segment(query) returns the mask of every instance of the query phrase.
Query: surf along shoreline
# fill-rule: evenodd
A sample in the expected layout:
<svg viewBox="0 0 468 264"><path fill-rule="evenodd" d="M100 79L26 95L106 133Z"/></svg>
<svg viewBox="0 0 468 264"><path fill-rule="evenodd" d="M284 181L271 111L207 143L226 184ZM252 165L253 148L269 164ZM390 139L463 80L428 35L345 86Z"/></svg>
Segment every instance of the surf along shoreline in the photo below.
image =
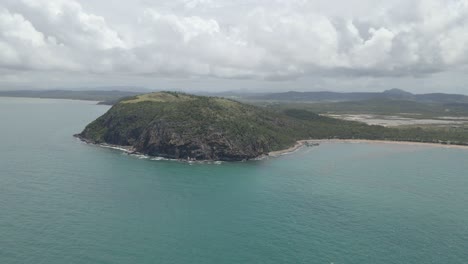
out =
<svg viewBox="0 0 468 264"><path fill-rule="evenodd" d="M392 144L397 145L420 146L424 146L448 148L455 148L468 150L468 145L461 145L441 143L423 142L402 141L382 140L351 139L309 139L307 140L298 140L295 145L288 148L276 151L273 151L250 160L259 160L271 157L278 157L283 155L290 154L306 146L313 147L328 143L342 143L357 144L361 143L374 144ZM96 143L83 138L78 134L73 136L84 143L110 149L118 150L130 155L145 156L149 158L166 158L155 156L149 156L138 152L131 146L125 146L102 143ZM166 159L168 160L188 161L192 162L195 160L177 159ZM196 160L199 162L213 162L216 160Z"/></svg>

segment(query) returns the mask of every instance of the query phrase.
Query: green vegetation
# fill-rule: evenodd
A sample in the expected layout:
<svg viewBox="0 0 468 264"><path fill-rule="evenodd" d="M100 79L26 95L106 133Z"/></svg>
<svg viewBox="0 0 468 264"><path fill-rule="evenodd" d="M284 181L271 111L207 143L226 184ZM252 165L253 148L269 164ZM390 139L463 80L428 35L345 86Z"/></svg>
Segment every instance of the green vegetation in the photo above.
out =
<svg viewBox="0 0 468 264"><path fill-rule="evenodd" d="M180 93L162 92L128 98L115 105L104 115L89 125L80 136L85 139L97 143L106 143L120 145L132 146L138 151L146 154L178 158L238 160L253 158L270 151L284 148L293 144L297 138L295 129L299 123L281 114L275 112L223 98L195 96Z"/></svg>
<svg viewBox="0 0 468 264"><path fill-rule="evenodd" d="M139 95L120 101L123 103L130 103L151 102L170 102L185 101L194 100L196 97L181 93L173 92L165 92L163 93L152 93Z"/></svg>
<svg viewBox="0 0 468 264"><path fill-rule="evenodd" d="M279 107L258 107L223 98L197 96L171 92L161 92L127 98L115 105L105 114L87 126L79 136L83 139L95 143L105 143L118 145L131 146L140 153L171 158L226 160L235 160L250 159L269 152L286 148L301 139L358 139L395 140L460 144L468 144L467 130L461 129L449 131L409 127L402 129L368 125L358 122L340 120L319 115L305 109L289 108L283 105Z"/></svg>
<svg viewBox="0 0 468 264"><path fill-rule="evenodd" d="M387 115L399 115L408 117L425 118L434 118L448 116L468 116L468 103L425 103L403 100L381 99L373 99L369 100L340 102L318 102L314 103L296 102L292 103L266 102L255 102L256 105L279 111L290 108L307 110L315 113L324 114L364 114Z"/></svg>

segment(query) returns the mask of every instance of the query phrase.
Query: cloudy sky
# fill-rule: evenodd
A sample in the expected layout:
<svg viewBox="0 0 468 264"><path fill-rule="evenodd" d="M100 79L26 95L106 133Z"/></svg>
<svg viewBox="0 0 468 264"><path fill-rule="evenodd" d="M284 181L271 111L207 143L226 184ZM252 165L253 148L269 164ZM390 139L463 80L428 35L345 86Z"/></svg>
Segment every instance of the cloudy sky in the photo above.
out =
<svg viewBox="0 0 468 264"><path fill-rule="evenodd" d="M135 86L159 89L200 90L218 91L227 90L262 91L311 90L358 91L378 91L390 88L400 88L417 93L430 92L468 93L468 0L389 0L385 1L365 0L175 0L168 1L156 0L0 0L0 89L49 88L71 88L109 86Z"/></svg>

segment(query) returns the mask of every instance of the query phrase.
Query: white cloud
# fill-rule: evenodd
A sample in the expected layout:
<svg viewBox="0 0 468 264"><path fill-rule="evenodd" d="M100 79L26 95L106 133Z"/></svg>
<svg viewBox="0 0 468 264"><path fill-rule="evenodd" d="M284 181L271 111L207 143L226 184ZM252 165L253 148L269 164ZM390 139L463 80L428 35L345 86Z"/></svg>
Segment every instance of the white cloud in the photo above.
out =
<svg viewBox="0 0 468 264"><path fill-rule="evenodd" d="M86 12L78 2L71 0L20 0L8 5L13 11L23 15L28 20L40 31L49 36L53 36L58 42L74 48L81 49L87 48L101 50L116 48L123 48L124 44L116 32L109 27L103 17Z"/></svg>
<svg viewBox="0 0 468 264"><path fill-rule="evenodd" d="M5 9L0 8L0 66L6 68L22 69L27 70L33 69L40 70L48 70L57 68L61 68L65 70L75 70L80 67L66 58L67 56L63 46L57 43L55 38L46 36L40 32L27 20L21 14L12 13Z"/></svg>
<svg viewBox="0 0 468 264"><path fill-rule="evenodd" d="M322 1L277 1L250 0L236 6L231 1L189 0L174 1L170 4L158 1L134 9L139 15L127 20L125 25L109 23L115 20L90 12L76 0L0 0L0 67L9 70L26 70L57 71L100 74L120 74L180 77L201 76L221 78L242 78L280 80L326 75L369 76L416 76L446 71L468 64L468 0L440 0L388 1L384 4L378 4L374 1L351 1L344 3L338 0ZM332 7L341 4L342 11Z"/></svg>

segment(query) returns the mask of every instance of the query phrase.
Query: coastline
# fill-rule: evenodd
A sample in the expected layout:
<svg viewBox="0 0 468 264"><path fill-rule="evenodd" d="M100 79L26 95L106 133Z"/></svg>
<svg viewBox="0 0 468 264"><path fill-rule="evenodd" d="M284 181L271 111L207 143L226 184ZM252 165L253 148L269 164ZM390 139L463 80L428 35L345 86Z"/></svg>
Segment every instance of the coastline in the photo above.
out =
<svg viewBox="0 0 468 264"><path fill-rule="evenodd" d="M211 160L195 160L179 159L175 159L167 158L159 156L152 156L146 155L136 151L132 146L127 146L117 145L105 143L96 143L82 137L78 134L75 134L74 137L81 142L88 145L92 145L98 147L111 149L119 151L131 156L137 157L139 159L146 159L154 161L162 161L160 160L169 161L175 161L187 163L191 165L195 163L206 164L213 164L218 165L223 163L225 161Z"/></svg>
<svg viewBox="0 0 468 264"><path fill-rule="evenodd" d="M82 142L89 145L93 145L105 148L116 149L114 150L119 150L128 154L141 154L134 150L132 146L128 146L116 145L104 143L96 143L85 138L81 137L81 135L79 134L72 135Z"/></svg>
<svg viewBox="0 0 468 264"><path fill-rule="evenodd" d="M283 155L292 153L298 150L307 144L305 143L310 140L298 140L295 145L289 148L281 150L269 152L267 155L267 156L272 157L278 157ZM318 143L320 142L315 142Z"/></svg>
<svg viewBox="0 0 468 264"><path fill-rule="evenodd" d="M82 99L64 98L57 98L41 97L37 97L19 96L4 96L0 95L0 98L6 98L25 99L31 99L50 100L59 100L64 101L79 102L88 103L92 105L100 105L98 104L104 101L88 100Z"/></svg>
<svg viewBox="0 0 468 264"><path fill-rule="evenodd" d="M292 153L309 144L335 143L344 143L357 144L361 143L380 144L391 144L402 145L425 146L437 147L448 148L452 148L463 149L468 150L468 145L462 145L448 144L424 142L399 141L385 140L376 140L354 139L313 139L309 140L301 140L297 141L295 145L287 149L270 152L269 151L268 156L275 157L281 156L283 155Z"/></svg>
<svg viewBox="0 0 468 264"><path fill-rule="evenodd" d="M249 160L261 160L270 157L278 157L284 155L293 153L305 146L314 147L324 143L338 143L359 144L363 143L370 144L391 144L396 145L419 146L462 149L468 150L468 145L460 145L436 143L431 143L404 141L378 140L352 139L312 139L308 140L298 140L295 145L286 149L274 151ZM148 158L154 160L172 160L192 163L195 162L215 162L216 164L221 161L211 160L197 160L197 161L181 159L170 159L162 157L144 155L134 150L133 147L129 146L114 145L105 143L95 143L83 138L79 134L73 135L83 143L121 151L129 155L134 155L140 157Z"/></svg>

